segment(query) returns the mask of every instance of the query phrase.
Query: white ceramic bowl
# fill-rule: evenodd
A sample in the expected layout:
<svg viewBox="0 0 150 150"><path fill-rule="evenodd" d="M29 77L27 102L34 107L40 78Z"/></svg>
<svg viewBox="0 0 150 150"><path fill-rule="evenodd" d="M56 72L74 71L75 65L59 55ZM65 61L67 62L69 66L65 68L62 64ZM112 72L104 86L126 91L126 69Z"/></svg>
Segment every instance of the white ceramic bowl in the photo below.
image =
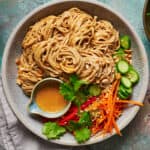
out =
<svg viewBox="0 0 150 150"><path fill-rule="evenodd" d="M41 18L50 15L56 15L72 7L77 7L94 16L95 15L101 19L105 19L111 21L115 27L119 30L121 34L128 34L131 38L132 42L133 58L133 64L140 74L141 80L134 89L132 98L140 102L143 102L147 88L148 84L148 62L145 50L143 45L138 36L127 20L126 20L119 14L113 10L101 3L90 0L84 1L79 1L71 0L69 1L57 1L46 4L34 10L22 20L14 30L9 39L6 45L2 63L2 80L5 93L7 97L8 102L16 115L21 122L32 132L43 139L47 140L45 136L41 132L42 124L37 120L31 117L26 110L27 105L29 100L29 98L24 95L20 87L16 83L17 69L15 63L15 58L21 54L21 43L27 30L28 30L29 26L33 24ZM138 112L139 108L138 106L132 106L134 107L127 108L117 122L118 125L121 130L128 125ZM64 136L57 140L50 140L50 142L58 143L58 144L75 146L79 145L71 134L67 133ZM100 142L110 137L116 133L114 131L111 135L109 134L104 137L93 137L85 143L81 145L86 145L95 143Z"/></svg>

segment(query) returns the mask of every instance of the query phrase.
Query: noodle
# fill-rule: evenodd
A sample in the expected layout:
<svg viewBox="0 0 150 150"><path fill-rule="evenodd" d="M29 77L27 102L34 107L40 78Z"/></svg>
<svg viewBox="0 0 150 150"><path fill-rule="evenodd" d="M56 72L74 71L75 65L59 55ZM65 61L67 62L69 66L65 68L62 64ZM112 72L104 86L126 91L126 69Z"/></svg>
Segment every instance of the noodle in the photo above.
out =
<svg viewBox="0 0 150 150"><path fill-rule="evenodd" d="M88 82L88 83L92 83L99 84L100 87L104 88L109 85L114 81L115 75L114 66L115 62L111 55L120 47L119 37L119 33L112 25L109 21L103 20L98 20L97 22L97 17L93 17L77 8L72 8L57 16L49 16L41 20L30 27L22 43L23 52L17 60L18 72L17 83L21 86L23 90L26 94L30 95L33 88L36 83L42 79L49 76L59 78L64 81L68 80L70 74L75 73L79 76L79 78ZM127 57L130 57L129 53Z"/></svg>

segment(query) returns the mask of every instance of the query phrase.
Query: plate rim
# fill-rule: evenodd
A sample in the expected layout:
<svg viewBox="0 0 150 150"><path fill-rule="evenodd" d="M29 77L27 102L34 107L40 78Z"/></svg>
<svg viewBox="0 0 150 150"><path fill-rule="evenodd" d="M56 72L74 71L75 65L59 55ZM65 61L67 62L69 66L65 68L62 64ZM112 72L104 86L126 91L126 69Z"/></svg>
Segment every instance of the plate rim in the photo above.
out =
<svg viewBox="0 0 150 150"><path fill-rule="evenodd" d="M23 114L19 113L18 109L15 106L7 89L8 89L7 83L7 79L5 75L6 73L7 59L10 47L13 40L18 30L26 21L27 20L42 9L43 9L50 6L61 3L74 2L72 1L79 2L83 2L97 5L103 7L107 10L108 10L115 15L121 19L124 23L131 31L135 37L135 38L139 45L140 49L143 49L142 56L145 61L146 62L144 66L145 74L145 83L143 89L144 92L141 92L140 96L139 94L139 98L143 103L148 87L149 71L147 54L143 44L138 35L130 24L120 13L115 10L111 8L105 4L104 3L93 0L68 0L63 1L55 0L55 2L53 1L43 4L33 10L28 14L21 20L20 21L9 36L9 37L4 50L2 60L2 85L4 93L6 97L8 103L11 109L20 122L30 131L35 135L49 142L56 143L61 145L72 146L77 146L94 144L100 142L101 142L115 135L115 132L114 132L110 135L107 136L102 139L101 140L97 139L93 141L88 141L85 143L80 144L76 143L67 143L61 142L58 140L47 140L45 136L35 132L34 129L31 124L27 122L25 118L24 120ZM120 126L120 130L122 130L133 120L140 108L137 106L135 106L134 109L134 113L128 117L125 122L123 122Z"/></svg>

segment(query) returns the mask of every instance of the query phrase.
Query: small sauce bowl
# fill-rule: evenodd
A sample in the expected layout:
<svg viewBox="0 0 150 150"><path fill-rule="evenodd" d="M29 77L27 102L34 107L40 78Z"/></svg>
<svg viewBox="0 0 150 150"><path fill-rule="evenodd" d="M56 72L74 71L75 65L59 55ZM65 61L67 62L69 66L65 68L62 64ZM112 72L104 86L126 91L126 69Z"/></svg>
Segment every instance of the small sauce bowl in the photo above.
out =
<svg viewBox="0 0 150 150"><path fill-rule="evenodd" d="M58 79L54 78L46 78L42 80L37 83L32 91L30 101L27 107L27 109L29 113L38 115L43 117L50 118L57 118L65 114L69 109L71 105L71 102L66 101L66 106L63 106L65 107L57 111L51 112L53 111L46 111L38 104L36 99L39 97L37 96L40 91L41 90L45 88L46 87L50 87L55 88L53 87L57 85L59 89L60 82L61 84L62 82L62 81ZM56 97L53 97L54 99L51 99L50 97L49 101L53 101L54 103L54 100ZM53 107L51 105L51 109L52 108L54 108L54 104ZM45 104L48 106L48 103ZM44 101L44 99L41 100ZM59 104L58 101L57 104ZM63 100L65 101L64 98ZM45 98L45 95L44 96ZM59 96L60 98L60 95Z"/></svg>

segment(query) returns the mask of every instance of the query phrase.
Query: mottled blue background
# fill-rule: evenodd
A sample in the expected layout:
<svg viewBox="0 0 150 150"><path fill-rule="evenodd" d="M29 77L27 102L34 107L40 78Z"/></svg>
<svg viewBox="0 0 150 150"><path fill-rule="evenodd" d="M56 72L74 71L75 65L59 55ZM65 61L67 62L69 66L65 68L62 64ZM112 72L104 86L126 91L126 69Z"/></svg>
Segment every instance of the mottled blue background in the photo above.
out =
<svg viewBox="0 0 150 150"><path fill-rule="evenodd" d="M11 32L18 22L27 14L32 10L40 5L50 1L51 0L0 0L0 60L1 60L4 47L9 36ZM122 14L133 26L139 35L144 44L148 54L149 54L150 57L150 49L149 51L150 46L150 42L148 42L144 32L143 30L142 17L142 11L144 4L144 0L130 0L130 2L126 0L98 0L100 1L107 4Z"/></svg>
<svg viewBox="0 0 150 150"><path fill-rule="evenodd" d="M93 149L96 150L98 149L105 150L149 150L150 148L150 91L148 91L147 94L144 107L142 108L136 117L129 126L124 129L123 132L123 137L114 136L114 137L102 143L90 146L89 149ZM5 45L8 38L13 29L22 18L31 11L38 6L50 1L51 0L0 0L0 65L1 63L2 56L4 49ZM141 39L146 49L148 57L150 56L150 43L147 39L144 32L142 20L142 13L144 5L144 0L98 0L108 5L119 12L129 21L136 31Z"/></svg>

